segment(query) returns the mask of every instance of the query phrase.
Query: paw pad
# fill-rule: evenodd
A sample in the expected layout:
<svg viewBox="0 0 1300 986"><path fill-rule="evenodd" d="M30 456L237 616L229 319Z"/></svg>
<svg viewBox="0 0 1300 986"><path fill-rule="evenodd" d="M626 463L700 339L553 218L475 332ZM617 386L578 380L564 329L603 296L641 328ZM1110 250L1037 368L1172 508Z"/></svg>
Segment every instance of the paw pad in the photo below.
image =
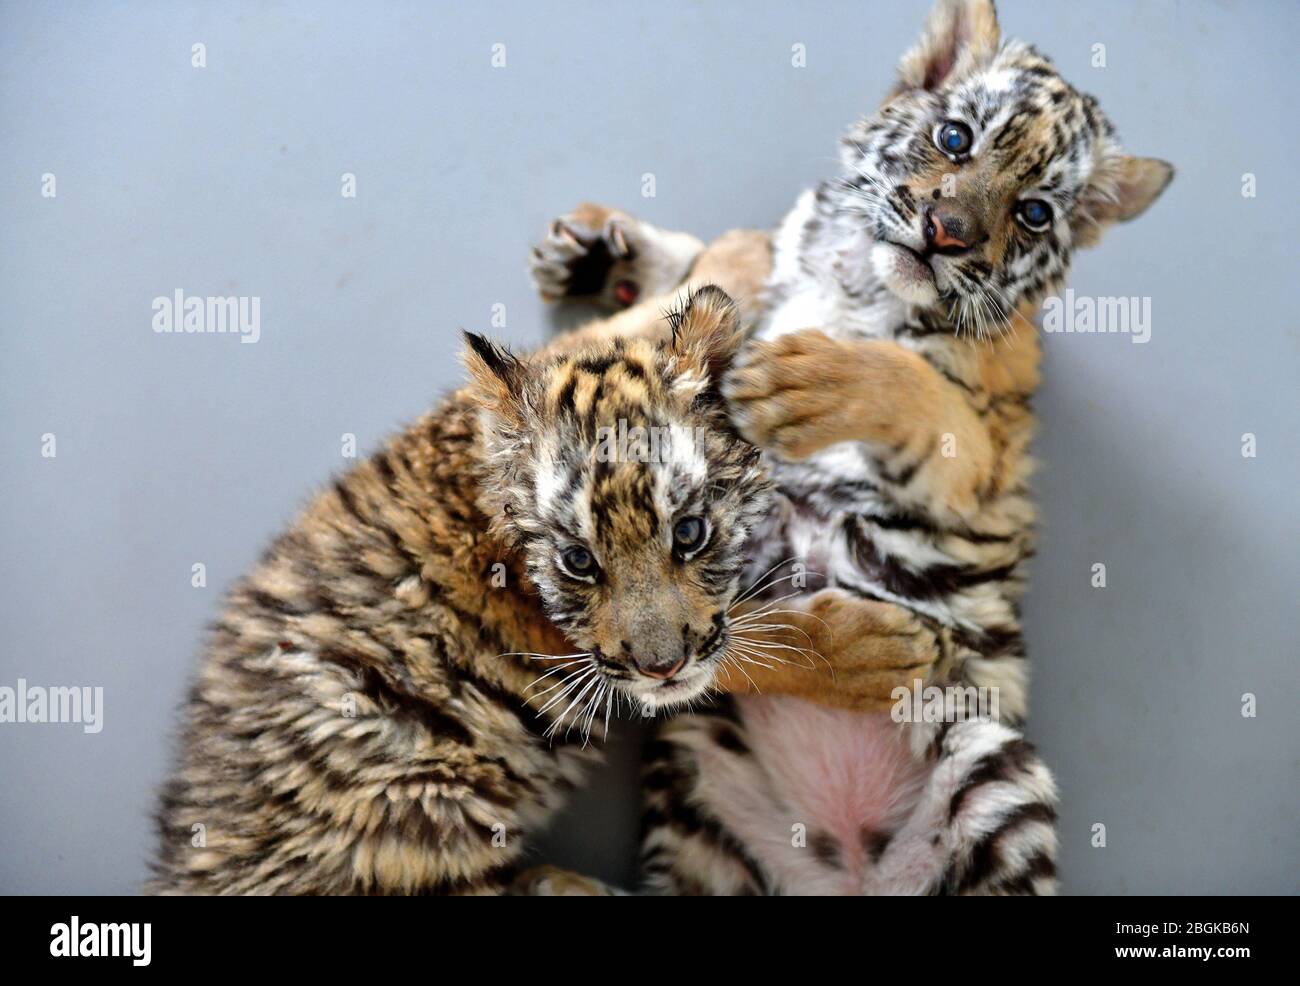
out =
<svg viewBox="0 0 1300 986"><path fill-rule="evenodd" d="M617 282L614 287L614 297L619 304L625 307L629 307L635 303L640 293L640 288L635 282L624 279Z"/></svg>

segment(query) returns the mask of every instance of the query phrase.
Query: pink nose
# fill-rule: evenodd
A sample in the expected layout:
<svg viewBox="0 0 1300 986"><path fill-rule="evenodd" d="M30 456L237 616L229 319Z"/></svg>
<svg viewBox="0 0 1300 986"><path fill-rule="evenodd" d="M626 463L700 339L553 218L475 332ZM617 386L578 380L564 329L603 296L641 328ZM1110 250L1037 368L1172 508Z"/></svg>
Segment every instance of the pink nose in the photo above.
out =
<svg viewBox="0 0 1300 986"><path fill-rule="evenodd" d="M944 227L942 216L936 211L930 215L930 224L933 228L933 234L930 238L934 245L941 248L951 248L964 249L970 245L952 234ZM959 231L961 228L960 224L954 224L954 228Z"/></svg>
<svg viewBox="0 0 1300 986"><path fill-rule="evenodd" d="M647 663L643 664L639 660L635 662L638 670L646 676L658 679L670 679L681 670L687 659L683 656L670 666L662 664Z"/></svg>

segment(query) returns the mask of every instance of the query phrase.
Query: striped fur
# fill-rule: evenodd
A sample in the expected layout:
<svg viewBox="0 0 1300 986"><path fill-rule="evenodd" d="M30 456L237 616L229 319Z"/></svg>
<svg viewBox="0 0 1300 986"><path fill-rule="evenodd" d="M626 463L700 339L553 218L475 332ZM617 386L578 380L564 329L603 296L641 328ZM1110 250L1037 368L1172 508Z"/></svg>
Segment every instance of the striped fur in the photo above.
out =
<svg viewBox="0 0 1300 986"><path fill-rule="evenodd" d="M909 608L951 648L938 666L940 683L996 689L1001 720L898 724L883 715L839 713L786 698L739 697L667 725L648 753L644 857L648 889L669 893L1026 894L1054 891L1056 791L1049 772L1017 730L1026 712L1027 674L1019 611L1036 515L1028 485L1040 347L1031 319L1038 301L1062 284L1074 248L1095 242L1105 225L1137 216L1160 194L1173 173L1166 163L1124 156L1096 101L1073 90L1044 57L1020 42L1001 43L992 4L984 0L940 0L919 45L903 58L898 86L875 115L853 127L843 145L844 173L802 196L771 239L770 270L761 294L746 291L768 256L757 250L736 264L711 246L698 254L690 280L715 279L753 313L754 337L723 383L737 428L766 451L780 499L750 549L751 577L795 559L843 591ZM936 140L951 120L970 130L967 153L949 154ZM1050 222L1031 230L1021 210L1030 197L1050 204ZM608 331L634 332L636 308L615 317ZM644 255L659 230L639 236Z"/></svg>
<svg viewBox="0 0 1300 986"><path fill-rule="evenodd" d="M477 407L463 393L419 421L321 493L235 590L212 632L202 667L184 710L180 758L157 810L159 848L151 890L160 893L476 893L501 891L513 880L530 832L557 808L591 756L578 744L547 741L548 716L537 717L521 698L539 672L527 658L505 652L565 653L564 644L527 592L525 572L498 540L485 537L476 476L480 462ZM505 585L487 592L496 563L506 565Z"/></svg>
<svg viewBox="0 0 1300 986"><path fill-rule="evenodd" d="M674 628L689 623L690 646L703 646L733 599L748 530L765 510L768 483L754 450L730 433L716 390L714 359L736 343L727 299L718 292L683 312L671 341L618 343L552 359L520 360L475 337L466 358L477 380L322 492L231 594L184 710L182 752L157 814L160 843L151 890L169 893L491 893L510 886L533 831L553 813L595 754L583 741L615 676L648 691L667 683L633 676L627 655L608 643L634 635L556 570L554 537L587 531L600 558L628 575L627 620L657 598L667 618L664 578L647 567L663 563L661 513L689 502L712 522L711 543L690 562L692 596L672 613ZM672 426L678 454L662 462L597 462L591 428L604 416ZM707 683L709 652L691 670Z"/></svg>
<svg viewBox="0 0 1300 986"><path fill-rule="evenodd" d="M656 338L611 339L520 358L473 335L465 357L474 382L321 492L235 589L214 628L185 709L180 756L156 815L159 838L152 892L190 894L477 894L512 888L533 832L551 816L597 753L586 741L624 701L645 714L673 707L713 688L748 684L720 675L740 637L757 640L751 621L733 620L748 540L770 507L770 484L757 450L733 433L717 386L739 340L737 313L725 293L703 289L676 311ZM838 666L849 682L838 690L856 703L929 665L936 644L896 606L827 594L813 612L844 639L877 636L880 645L866 654L856 645ZM664 440L653 454L602 454L601 429L620 425L653 428ZM702 518L704 537L687 552L673 539L676 523L686 515ZM577 544L590 553L599 569L585 576L566 569L565 552ZM679 674L648 673L646 667L681 658ZM795 668L790 693L816 692ZM763 680L781 691L779 667Z"/></svg>

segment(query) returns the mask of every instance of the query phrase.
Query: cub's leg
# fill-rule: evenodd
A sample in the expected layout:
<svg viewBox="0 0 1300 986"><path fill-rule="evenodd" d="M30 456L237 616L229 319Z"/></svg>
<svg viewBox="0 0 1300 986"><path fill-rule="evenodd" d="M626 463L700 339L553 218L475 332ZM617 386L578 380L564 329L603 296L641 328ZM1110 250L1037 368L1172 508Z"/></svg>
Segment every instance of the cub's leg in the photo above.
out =
<svg viewBox="0 0 1300 986"><path fill-rule="evenodd" d="M1021 320L1011 332L1007 346L985 346L978 352L978 365L965 368L966 378L942 372L925 357L892 340L836 339L815 328L788 333L772 340L751 342L735 361L722 385L737 429L749 441L789 461L800 460L839 442L863 442L876 460L878 476L890 498L924 512L950 527L970 522L992 499L1015 487L1023 478L1025 448L1033 429L1023 398L1036 384L1038 347L1032 324Z"/></svg>
<svg viewBox="0 0 1300 986"><path fill-rule="evenodd" d="M770 878L733 833L709 810L698 766L701 751L719 745L743 755L735 758L741 769L753 769L744 755L743 727L739 722L729 699L722 698L716 707L667 721L646 748L642 787L646 805L642 820L642 888L649 894L680 896L717 896L768 895L772 890ZM762 784L762 778L756 775L752 780Z"/></svg>
<svg viewBox="0 0 1300 986"><path fill-rule="evenodd" d="M910 688L917 679L927 683L947 676L955 653L946 630L895 604L859 597L838 589L825 589L803 599L749 602L733 608L733 621L727 656L717 678L717 688L724 693L796 696L823 706L859 711L888 711L897 701L896 690Z"/></svg>
<svg viewBox="0 0 1300 986"><path fill-rule="evenodd" d="M597 342L623 337L659 339L667 337L672 330L664 312L680 307L691 292L708 284L718 286L734 300L738 307L742 326L750 328L762 313L763 302L762 287L771 269L772 257L770 239L766 233L754 230L733 230L722 235L703 249L690 268L687 280L673 286L664 293L654 295L643 293L640 300L631 306L556 336L548 343L545 352L554 355Z"/></svg>
<svg viewBox="0 0 1300 986"><path fill-rule="evenodd" d="M876 866L869 872L862 891L869 895L1051 895L1056 891L1055 862L1057 843L1055 824L1057 796L1054 779L1031 745L1018 732L997 722L973 721L951 725L938 744L937 759L919 801L902 827L885 842Z"/></svg>
<svg viewBox="0 0 1300 986"><path fill-rule="evenodd" d="M690 234L663 230L618 210L585 202L552 222L546 236L531 252L529 264L532 281L546 301L567 297L584 298L613 311L628 308L639 300L665 294L681 284L705 244Z"/></svg>

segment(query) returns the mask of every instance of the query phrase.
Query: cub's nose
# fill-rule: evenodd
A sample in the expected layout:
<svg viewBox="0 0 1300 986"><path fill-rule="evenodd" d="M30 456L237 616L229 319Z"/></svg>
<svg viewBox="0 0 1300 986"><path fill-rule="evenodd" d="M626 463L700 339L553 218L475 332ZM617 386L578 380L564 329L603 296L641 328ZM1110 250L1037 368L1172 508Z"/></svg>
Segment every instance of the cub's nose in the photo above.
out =
<svg viewBox="0 0 1300 986"><path fill-rule="evenodd" d="M640 657L634 659L634 663L639 671L646 676L658 679L670 679L682 669L686 662L686 655L684 654L676 658Z"/></svg>
<svg viewBox="0 0 1300 986"><path fill-rule="evenodd" d="M970 219L951 209L943 208L926 209L925 237L928 246L936 253L958 253L969 249L978 237Z"/></svg>

